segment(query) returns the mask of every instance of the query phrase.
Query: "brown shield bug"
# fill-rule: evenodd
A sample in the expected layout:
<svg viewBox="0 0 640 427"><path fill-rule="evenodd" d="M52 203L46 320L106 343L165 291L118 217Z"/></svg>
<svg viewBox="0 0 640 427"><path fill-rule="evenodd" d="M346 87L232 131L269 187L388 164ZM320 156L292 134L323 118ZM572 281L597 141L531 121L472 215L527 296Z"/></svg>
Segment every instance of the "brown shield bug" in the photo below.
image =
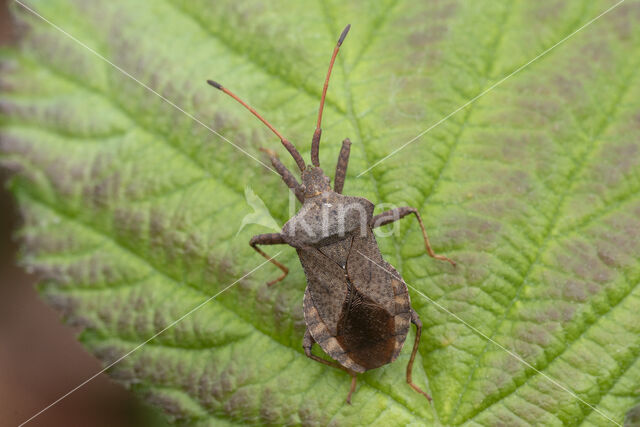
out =
<svg viewBox="0 0 640 427"><path fill-rule="evenodd" d="M301 210L284 225L282 232L257 235L250 240L250 246L280 269L284 274L267 284L272 285L286 277L288 269L261 250L258 246L287 244L295 248L307 278L307 285L303 302L306 330L303 341L304 353L313 360L348 372L353 377L347 399L348 404L356 385L356 375L392 362L398 357L412 322L416 327L416 335L406 374L407 384L430 400L430 396L412 382L412 368L420 341L422 324L417 314L411 307L407 286L395 269L384 261L373 233L374 228L396 221L410 214L415 214L421 228L427 253L434 258L456 264L450 258L433 253L420 215L414 207L399 207L373 216L374 205L365 198L342 195L351 144L348 138L343 141L337 164L333 190L328 178L320 167L319 154L322 113L331 72L340 47L350 28L349 24L340 36L331 58L321 98L316 129L312 137L311 154L312 165L306 165L297 149L252 108L230 91L214 81L207 82L237 100L275 133L292 156L301 172L302 185L281 162L273 151L264 149L274 167L302 204ZM329 361L312 354L312 345L317 342L323 350L337 362Z"/></svg>

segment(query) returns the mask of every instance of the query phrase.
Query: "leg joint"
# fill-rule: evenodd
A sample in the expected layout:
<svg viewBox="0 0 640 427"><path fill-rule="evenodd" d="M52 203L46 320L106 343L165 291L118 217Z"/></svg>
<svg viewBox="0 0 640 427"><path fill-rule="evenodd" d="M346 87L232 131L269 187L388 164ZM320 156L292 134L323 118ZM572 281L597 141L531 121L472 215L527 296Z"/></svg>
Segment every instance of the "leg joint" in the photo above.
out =
<svg viewBox="0 0 640 427"><path fill-rule="evenodd" d="M421 329L422 327L422 323L420 318L415 310L411 309L411 322L416 325L417 328Z"/></svg>

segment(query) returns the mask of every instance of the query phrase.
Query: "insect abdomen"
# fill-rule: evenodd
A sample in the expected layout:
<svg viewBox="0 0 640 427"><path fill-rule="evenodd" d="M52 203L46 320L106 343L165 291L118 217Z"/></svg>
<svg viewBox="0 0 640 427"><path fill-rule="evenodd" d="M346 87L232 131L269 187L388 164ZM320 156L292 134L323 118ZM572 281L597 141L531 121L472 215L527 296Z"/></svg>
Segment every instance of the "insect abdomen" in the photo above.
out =
<svg viewBox="0 0 640 427"><path fill-rule="evenodd" d="M396 344L395 333L396 329L394 316L383 307L361 293L350 283L348 295L343 304L337 327L337 339L350 358L368 370L376 368L392 361Z"/></svg>

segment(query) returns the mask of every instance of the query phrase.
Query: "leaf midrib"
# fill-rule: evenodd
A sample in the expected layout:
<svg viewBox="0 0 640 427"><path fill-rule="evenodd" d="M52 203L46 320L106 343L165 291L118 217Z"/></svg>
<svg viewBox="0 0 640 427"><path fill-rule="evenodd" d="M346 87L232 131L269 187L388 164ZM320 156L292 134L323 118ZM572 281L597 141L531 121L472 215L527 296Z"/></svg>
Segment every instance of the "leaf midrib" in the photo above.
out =
<svg viewBox="0 0 640 427"><path fill-rule="evenodd" d="M361 142L360 146L366 162L368 163L369 154L364 143L362 125L355 112L352 93L350 87L350 81L346 70L344 61L340 60L340 64L343 77L345 97L347 101L347 108L346 117L356 133L357 137ZM332 34L336 32L335 24L329 15L326 0L322 0L323 12L323 17L329 33ZM373 190L378 200L382 199L377 182L374 176L371 174L369 175ZM434 415L435 419L439 422L439 418L434 405L430 404L431 411ZM391 15L391 9L388 9L385 16L388 20ZM394 238L394 242L398 255L400 249L396 240ZM378 25L383 26L386 21L382 20ZM375 40L370 40L369 47L373 44ZM396 267L401 273L401 265ZM428 391L431 391L428 383L426 384ZM397 398L387 394L395 400L398 401Z"/></svg>

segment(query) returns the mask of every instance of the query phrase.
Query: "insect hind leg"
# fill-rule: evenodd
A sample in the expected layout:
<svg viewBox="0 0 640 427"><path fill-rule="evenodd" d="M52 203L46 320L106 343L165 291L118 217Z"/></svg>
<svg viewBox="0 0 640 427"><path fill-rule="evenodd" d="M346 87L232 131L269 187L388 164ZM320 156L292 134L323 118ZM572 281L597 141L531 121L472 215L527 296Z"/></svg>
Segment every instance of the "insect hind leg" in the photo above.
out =
<svg viewBox="0 0 640 427"><path fill-rule="evenodd" d="M350 372L349 370L335 362L325 360L313 354L312 353L312 346L316 343L310 333L309 329L307 329L304 336L303 341L303 347L306 356L318 362L326 365L332 367L342 370L346 372Z"/></svg>
<svg viewBox="0 0 640 427"><path fill-rule="evenodd" d="M315 342L309 330L310 329L306 329L303 340L303 348L306 356L315 361L331 367L333 367L344 371L350 374L352 378L349 392L347 396L346 402L351 405L351 397L356 388L357 377L357 373L346 368L335 362L325 360L317 356L312 353L312 348Z"/></svg>
<svg viewBox="0 0 640 427"><path fill-rule="evenodd" d="M352 377L350 388L346 401L349 404L351 404L351 397L356 388L357 376L358 375L354 372L349 372Z"/></svg>
<svg viewBox="0 0 640 427"><path fill-rule="evenodd" d="M418 349L421 336L422 328L422 323L418 315L415 310L411 309L411 321L416 327L416 334L413 348L408 365L407 364L406 379L408 384L412 388L417 392L423 395L430 401L432 401L431 396L425 392L413 383L412 378L412 371L413 365Z"/></svg>

